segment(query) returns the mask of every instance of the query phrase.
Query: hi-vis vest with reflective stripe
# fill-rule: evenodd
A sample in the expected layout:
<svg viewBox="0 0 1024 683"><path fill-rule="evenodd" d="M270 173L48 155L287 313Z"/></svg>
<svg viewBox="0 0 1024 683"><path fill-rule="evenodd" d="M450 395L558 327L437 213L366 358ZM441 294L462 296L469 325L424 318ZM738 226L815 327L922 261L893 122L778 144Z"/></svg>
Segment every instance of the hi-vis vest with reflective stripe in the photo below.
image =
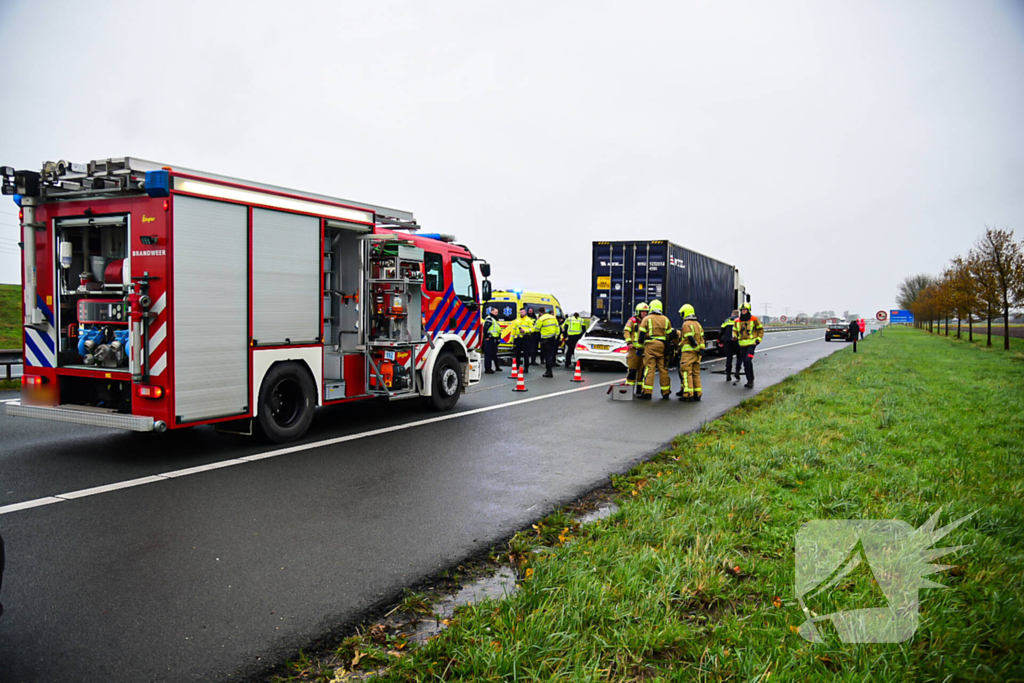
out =
<svg viewBox="0 0 1024 683"><path fill-rule="evenodd" d="M520 338L531 334L535 331L534 322L532 319L527 316L521 316L514 324L514 329L513 338Z"/></svg>
<svg viewBox="0 0 1024 683"><path fill-rule="evenodd" d="M568 336L573 336L583 334L583 322L581 318L571 317L565 320L564 327Z"/></svg>
<svg viewBox="0 0 1024 683"><path fill-rule="evenodd" d="M649 313L640 325L639 331L646 334L646 341L666 341L668 335L672 330L671 323L667 317L659 313Z"/></svg>
<svg viewBox="0 0 1024 683"><path fill-rule="evenodd" d="M536 331L538 331L543 339L549 339L558 335L560 328L556 317L549 313L540 315L536 323Z"/></svg>
<svg viewBox="0 0 1024 683"><path fill-rule="evenodd" d="M744 321L737 319L734 326L735 337L739 346L750 346L759 343L763 340L763 326L756 316L751 316L750 321Z"/></svg>
<svg viewBox="0 0 1024 683"><path fill-rule="evenodd" d="M485 335L489 338L501 338L501 327L497 321L491 316L487 316L484 321L484 325Z"/></svg>
<svg viewBox="0 0 1024 683"><path fill-rule="evenodd" d="M705 342L703 332L703 328L697 320L688 318L683 323L681 333L682 340L681 347L682 351L693 351L705 349ZM697 343L696 348L689 343L688 335L692 335Z"/></svg>

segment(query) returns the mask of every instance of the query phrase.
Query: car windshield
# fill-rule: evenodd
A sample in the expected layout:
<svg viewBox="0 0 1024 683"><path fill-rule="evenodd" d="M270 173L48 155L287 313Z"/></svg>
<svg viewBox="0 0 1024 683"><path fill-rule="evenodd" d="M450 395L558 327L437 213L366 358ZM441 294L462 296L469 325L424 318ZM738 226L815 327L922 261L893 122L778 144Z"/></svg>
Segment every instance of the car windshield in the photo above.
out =
<svg viewBox="0 0 1024 683"><path fill-rule="evenodd" d="M612 324L606 321L598 321L586 334L587 338L594 337L599 337L617 339L623 339L623 328L618 325Z"/></svg>

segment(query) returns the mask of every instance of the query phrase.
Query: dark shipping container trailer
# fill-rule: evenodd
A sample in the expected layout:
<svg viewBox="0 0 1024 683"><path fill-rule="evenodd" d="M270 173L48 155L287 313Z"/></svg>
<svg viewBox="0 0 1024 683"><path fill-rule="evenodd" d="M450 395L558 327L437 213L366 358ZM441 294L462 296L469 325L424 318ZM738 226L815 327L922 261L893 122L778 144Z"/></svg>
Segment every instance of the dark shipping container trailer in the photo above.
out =
<svg viewBox="0 0 1024 683"><path fill-rule="evenodd" d="M738 271L735 267L664 240L650 241L594 241L593 245L591 315L623 326L639 303L660 299L674 328L679 329L682 322L679 310L685 302L693 305L698 319L704 328L709 348L716 347L721 325L742 302L748 300Z"/></svg>

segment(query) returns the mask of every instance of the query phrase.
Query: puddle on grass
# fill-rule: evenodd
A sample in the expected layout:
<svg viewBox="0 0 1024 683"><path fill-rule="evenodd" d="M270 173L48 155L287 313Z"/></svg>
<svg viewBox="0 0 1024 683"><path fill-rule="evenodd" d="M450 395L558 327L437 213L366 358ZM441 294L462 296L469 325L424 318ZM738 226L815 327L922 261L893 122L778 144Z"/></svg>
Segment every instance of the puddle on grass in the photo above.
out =
<svg viewBox="0 0 1024 683"><path fill-rule="evenodd" d="M515 594L517 590L517 573L510 567L489 565L463 567L474 578L456 587L429 589L422 605L423 611L402 611L401 605L390 612L368 632L372 639L376 635L380 642L385 637L397 639L406 644L419 645L435 637L443 632L459 607L476 604L488 599L500 600ZM604 491L595 494L575 507L577 523L584 525L609 517L618 511L619 507L610 500L611 493ZM375 668L358 671L348 671L343 667L335 670L334 681L341 682L373 680L385 669ZM533 552L546 552L553 549L546 547L538 548Z"/></svg>
<svg viewBox="0 0 1024 683"><path fill-rule="evenodd" d="M607 502L599 505L597 508L578 517L578 521L582 526L608 517L618 512L619 508L617 505L611 502Z"/></svg>
<svg viewBox="0 0 1024 683"><path fill-rule="evenodd" d="M452 617L458 607L475 604L487 599L503 599L517 592L517 574L511 567L501 566L492 573L477 577L459 588L454 594L446 594L431 604L432 615L412 615L408 613L394 613L384 623L393 634L404 636L409 643L421 643L441 633L447 626L446 621ZM602 501L595 508L578 516L577 520L582 526L611 516L620 509L617 505L609 501ZM550 548L537 548L536 552L546 552Z"/></svg>

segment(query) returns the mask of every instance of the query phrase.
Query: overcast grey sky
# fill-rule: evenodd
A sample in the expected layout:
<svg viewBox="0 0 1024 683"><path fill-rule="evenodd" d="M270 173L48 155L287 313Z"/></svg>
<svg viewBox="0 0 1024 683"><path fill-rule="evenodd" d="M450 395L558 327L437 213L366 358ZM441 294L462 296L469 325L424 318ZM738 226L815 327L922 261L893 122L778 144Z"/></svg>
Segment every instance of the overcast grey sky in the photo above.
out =
<svg viewBox="0 0 1024 683"><path fill-rule="evenodd" d="M0 45L4 45L0 163L38 170L46 159L86 160L127 155L410 210L427 230L452 233L493 264L494 285L553 292L570 310L588 308L591 240L667 239L740 267L759 314L768 301L770 314L849 309L866 315L894 305L895 286L906 274L940 271L950 257L967 250L986 224L1024 230L1024 2L978 0L553 2L262 2L63 2L0 0ZM0 282L20 282L15 205L0 202Z"/></svg>

